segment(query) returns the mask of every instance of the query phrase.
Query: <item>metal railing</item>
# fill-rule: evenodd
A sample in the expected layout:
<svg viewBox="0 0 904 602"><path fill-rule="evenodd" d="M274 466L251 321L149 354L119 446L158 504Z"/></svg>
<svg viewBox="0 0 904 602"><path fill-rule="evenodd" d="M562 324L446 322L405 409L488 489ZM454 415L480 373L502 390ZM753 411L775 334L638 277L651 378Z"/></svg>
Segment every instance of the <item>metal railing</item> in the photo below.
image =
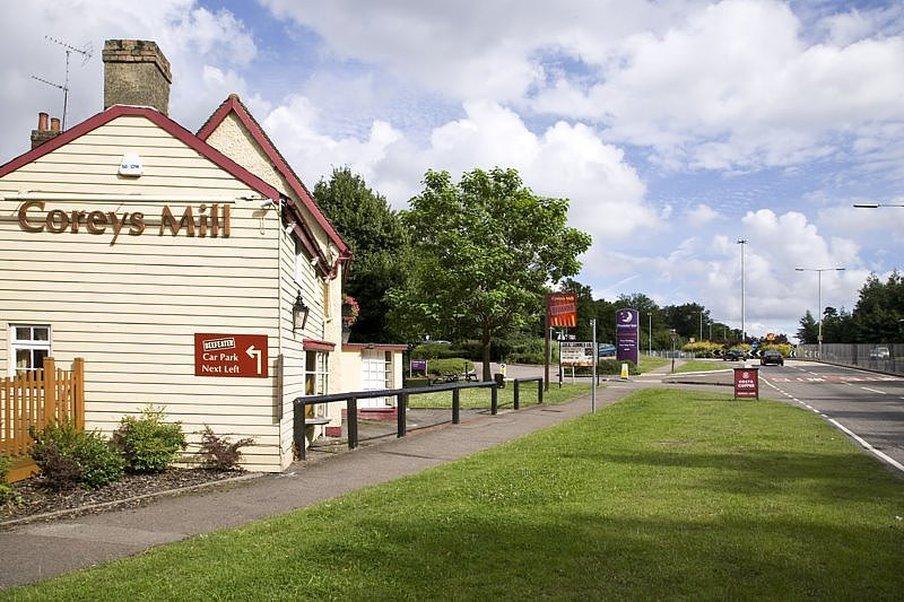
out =
<svg viewBox="0 0 904 602"><path fill-rule="evenodd" d="M904 375L904 343L855 344L833 343L824 343L822 347L822 358L819 357L819 346L815 344L799 344L794 352L797 359L814 360L877 371L891 374Z"/></svg>
<svg viewBox="0 0 904 602"><path fill-rule="evenodd" d="M370 391L347 392L323 395L298 397L294 400L293 441L300 459L306 459L306 429L308 425L308 418L305 414L305 406L346 401L347 441L349 449L356 449L359 443L358 428L358 400L362 399L396 397L396 437L404 437L408 433L406 412L410 396L415 395L451 391L452 395L451 416L453 424L460 424L460 391L464 389L488 388L491 392L490 401L490 412L493 416L499 412L498 393L499 383L495 381L451 383L430 386ZM538 377L511 379L513 390L513 410L520 410L520 384L538 382L537 403L543 404L543 377Z"/></svg>

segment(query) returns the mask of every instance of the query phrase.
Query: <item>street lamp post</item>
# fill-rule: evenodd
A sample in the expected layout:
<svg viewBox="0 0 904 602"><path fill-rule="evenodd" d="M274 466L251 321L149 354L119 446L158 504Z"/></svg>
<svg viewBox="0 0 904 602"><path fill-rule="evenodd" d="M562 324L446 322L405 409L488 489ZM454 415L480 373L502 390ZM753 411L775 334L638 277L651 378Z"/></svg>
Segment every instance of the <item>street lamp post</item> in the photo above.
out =
<svg viewBox="0 0 904 602"><path fill-rule="evenodd" d="M823 341L822 325L823 321L822 298L821 293L822 273L830 271L844 271L845 267L817 268L805 268L797 267L794 271L803 272L816 272L818 275L818 315L819 319L818 324L818 334L817 341L818 347L817 354L819 359L822 359L823 355L822 351Z"/></svg>
<svg viewBox="0 0 904 602"><path fill-rule="evenodd" d="M746 239L738 239L736 244L740 245L741 251L740 257L741 259L741 325L742 343L746 342L746 318L745 295L745 248L748 242Z"/></svg>
<svg viewBox="0 0 904 602"><path fill-rule="evenodd" d="M904 203L856 203L852 205L855 208L864 208L868 209L887 208L904 208Z"/></svg>
<svg viewBox="0 0 904 602"><path fill-rule="evenodd" d="M652 315L651 312L648 316L648 355L652 357Z"/></svg>

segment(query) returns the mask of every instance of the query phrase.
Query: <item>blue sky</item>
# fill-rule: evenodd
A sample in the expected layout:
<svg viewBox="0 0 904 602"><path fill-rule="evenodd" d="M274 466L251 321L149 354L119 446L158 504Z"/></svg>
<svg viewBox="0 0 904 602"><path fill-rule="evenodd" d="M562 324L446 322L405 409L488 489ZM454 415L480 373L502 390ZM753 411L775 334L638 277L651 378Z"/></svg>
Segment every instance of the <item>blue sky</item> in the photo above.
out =
<svg viewBox="0 0 904 602"><path fill-rule="evenodd" d="M738 237L748 238L748 323L750 332L792 331L803 310L815 308L815 278L793 272L794 266L844 265L848 271L823 283L827 304L850 307L865 276L901 267L904 212L852 210L852 201L902 201L904 176L904 10L900 2L781 2L770 0L695 1L564 0L556 4L507 0L469 2L262 0L258 2L171 0L133 5L110 0L18 3L3 0L0 33L0 124L9 134L0 146L3 159L23 152L37 110L59 111L57 94L28 78L32 72L53 78L61 74L62 54L40 37L45 33L100 49L106 37L155 38L174 65L172 116L195 129L229 92L239 92L310 186L335 166L350 164L397 207L404 207L428 167L460 172L473 167L515 166L538 193L572 199L572 222L595 236L580 279L606 298L640 290L665 303L702 300L719 320L737 324L740 320ZM72 124L100 109L101 67L97 51L91 62L73 69Z"/></svg>

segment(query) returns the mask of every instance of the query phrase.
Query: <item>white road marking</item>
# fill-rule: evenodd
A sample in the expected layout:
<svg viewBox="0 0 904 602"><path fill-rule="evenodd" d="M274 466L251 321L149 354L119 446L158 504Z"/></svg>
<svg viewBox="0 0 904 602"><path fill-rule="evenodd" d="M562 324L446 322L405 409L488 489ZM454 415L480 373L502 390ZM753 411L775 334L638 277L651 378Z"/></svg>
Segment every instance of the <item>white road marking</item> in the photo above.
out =
<svg viewBox="0 0 904 602"><path fill-rule="evenodd" d="M859 387L862 389L871 392L885 395L887 394L886 392L871 388L863 386L865 387Z"/></svg>
<svg viewBox="0 0 904 602"><path fill-rule="evenodd" d="M872 446L872 445L836 420L830 417L809 404L798 399L792 396L772 383L767 379L763 378L763 382L772 388L799 404L817 414L831 424L852 438L865 449L881 460L900 471L904 473L904 465ZM884 394L887 394L884 392L873 390L866 387L860 388ZM900 399L904 399L903 395Z"/></svg>
<svg viewBox="0 0 904 602"><path fill-rule="evenodd" d="M828 419L828 421L847 434L851 437L866 449L892 466L903 472L904 472L904 465L880 451L876 449L866 441L851 431L846 427L834 419Z"/></svg>

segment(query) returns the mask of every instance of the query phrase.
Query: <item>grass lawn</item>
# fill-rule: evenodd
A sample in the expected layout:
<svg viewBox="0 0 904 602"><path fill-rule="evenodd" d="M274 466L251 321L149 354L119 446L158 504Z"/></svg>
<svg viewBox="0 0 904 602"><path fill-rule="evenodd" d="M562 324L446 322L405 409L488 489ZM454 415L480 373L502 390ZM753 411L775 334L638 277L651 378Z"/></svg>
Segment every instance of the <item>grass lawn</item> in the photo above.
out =
<svg viewBox="0 0 904 602"><path fill-rule="evenodd" d="M667 358L656 357L647 355L640 355L639 360L638 369L640 373L645 373L669 364L671 360Z"/></svg>
<svg viewBox="0 0 904 602"><path fill-rule="evenodd" d="M691 359L677 366L676 373L710 371L728 369L737 365L737 364L716 360L701 360Z"/></svg>
<svg viewBox="0 0 904 602"><path fill-rule="evenodd" d="M552 404L563 403L584 394L590 394L589 378L587 383L563 383L561 390L556 383L551 383L549 391L544 392L544 403ZM414 395L409 398L409 407L417 409L430 408L451 408L452 398L452 391ZM460 403L462 409L481 409L490 407L491 394L489 389L479 389L474 388L460 390ZM520 406L537 405L537 382L523 383L520 387ZM506 383L505 388L498 390L498 401L499 407L509 407L513 405L513 383Z"/></svg>
<svg viewBox="0 0 904 602"><path fill-rule="evenodd" d="M56 579L36 587L4 593L15 599L334 599L637 598L900 599L904 586L904 483L812 414L792 406L770 401L732 402L727 396L693 391L643 390L604 410L447 465L273 519L154 549L143 555Z"/></svg>

